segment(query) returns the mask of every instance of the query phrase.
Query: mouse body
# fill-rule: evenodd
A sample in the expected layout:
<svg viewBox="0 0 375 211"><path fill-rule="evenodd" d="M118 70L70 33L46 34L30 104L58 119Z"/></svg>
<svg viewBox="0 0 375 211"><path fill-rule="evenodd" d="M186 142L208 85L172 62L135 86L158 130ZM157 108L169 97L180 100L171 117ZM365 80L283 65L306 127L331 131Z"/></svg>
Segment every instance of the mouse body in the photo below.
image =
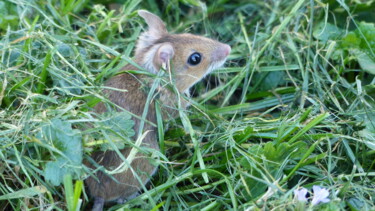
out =
<svg viewBox="0 0 375 211"><path fill-rule="evenodd" d="M134 59L137 64L149 72L156 74L163 69L169 71L173 76L173 82L179 93L188 94L191 87L212 71L222 66L231 50L230 46L208 38L191 34L169 34L163 21L157 16L145 10L139 10L138 14L145 20L148 26L148 30L142 33L137 42ZM123 203L137 195L144 185L148 183L151 177L157 170L157 166L150 161L150 153L137 152L136 156L131 163L132 170L128 169L123 172L109 176L104 172L99 170L95 173L95 177L88 177L85 181L88 192L95 200L93 210L102 210L105 203L111 201ZM152 85L152 78L142 74L132 74L125 71L112 77L106 82L104 86L115 88L103 90L103 94L112 102L139 117L143 114L148 95L145 86ZM149 105L142 133L146 133L140 146L160 151L157 139L157 129L147 122L156 123L156 114L153 100ZM171 90L164 87L159 87L158 92L163 118L177 116L177 95ZM119 166L124 162L115 151L93 152L91 157L98 164L109 170ZM135 134L139 134L141 119L133 117ZM102 113L108 111L102 102L94 107L96 113ZM129 155L131 148L126 148L120 151L125 158ZM134 70L138 68L128 64L123 70ZM186 101L180 100L182 110L188 106ZM88 167L95 169L91 163L85 162ZM134 172L139 178L134 177Z"/></svg>

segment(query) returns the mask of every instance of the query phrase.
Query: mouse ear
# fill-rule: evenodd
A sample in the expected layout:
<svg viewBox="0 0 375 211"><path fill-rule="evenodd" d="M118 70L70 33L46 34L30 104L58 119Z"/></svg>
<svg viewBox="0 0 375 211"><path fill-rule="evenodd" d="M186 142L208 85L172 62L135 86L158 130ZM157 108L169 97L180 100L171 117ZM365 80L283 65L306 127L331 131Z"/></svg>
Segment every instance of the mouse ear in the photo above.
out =
<svg viewBox="0 0 375 211"><path fill-rule="evenodd" d="M162 43L156 52L154 56L153 61L155 68L155 69L159 70L161 68L166 69L166 70L170 68L170 63L174 55L174 51L173 46L169 43Z"/></svg>
<svg viewBox="0 0 375 211"><path fill-rule="evenodd" d="M143 53L140 58L140 65L144 67L144 68L152 73L156 74L160 69L161 68L167 69L170 68L170 62L172 59L174 55L174 49L171 43L165 42L167 43L161 43L154 45L153 45L144 52Z"/></svg>
<svg viewBox="0 0 375 211"><path fill-rule="evenodd" d="M155 42L166 34L168 33L165 25L161 19L157 16L145 10L139 10L138 13L146 22L148 26L148 30L142 33L138 40L136 48L136 55L140 53L143 49L147 48L154 44Z"/></svg>
<svg viewBox="0 0 375 211"><path fill-rule="evenodd" d="M146 22L149 28L148 29L147 33L148 33L150 37L158 39L168 32L165 25L161 19L157 16L156 15L145 10L139 10L138 13Z"/></svg>

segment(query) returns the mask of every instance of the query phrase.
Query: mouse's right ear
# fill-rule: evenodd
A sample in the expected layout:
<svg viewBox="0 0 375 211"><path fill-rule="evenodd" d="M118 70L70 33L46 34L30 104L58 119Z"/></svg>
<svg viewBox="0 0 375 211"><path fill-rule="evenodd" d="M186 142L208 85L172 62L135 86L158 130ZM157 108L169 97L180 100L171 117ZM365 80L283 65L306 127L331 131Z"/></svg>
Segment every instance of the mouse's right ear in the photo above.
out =
<svg viewBox="0 0 375 211"><path fill-rule="evenodd" d="M139 10L138 13L146 22L148 26L148 30L142 33L138 40L136 48L136 54L140 53L143 49L148 48L154 44L157 40L164 36L168 33L165 25L161 19L157 16L145 10Z"/></svg>

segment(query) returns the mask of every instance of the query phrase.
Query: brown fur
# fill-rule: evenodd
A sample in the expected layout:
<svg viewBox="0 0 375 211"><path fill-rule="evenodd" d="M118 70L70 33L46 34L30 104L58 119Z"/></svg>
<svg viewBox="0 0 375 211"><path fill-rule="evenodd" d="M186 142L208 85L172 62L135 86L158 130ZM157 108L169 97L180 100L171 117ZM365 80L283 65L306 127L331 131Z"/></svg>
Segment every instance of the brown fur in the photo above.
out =
<svg viewBox="0 0 375 211"><path fill-rule="evenodd" d="M90 194L96 197L100 197L108 201L115 200L121 198L125 199L140 190L140 185L138 181L132 174L130 170L128 170L120 174L114 174L113 176L117 181L114 180L101 171L96 174L97 180L91 177L86 180L86 184L89 189ZM143 92L141 88L142 84L137 77L127 73L123 73L112 78L106 83L106 86L112 87L123 90L127 90L127 92L113 91L104 90L104 93L111 101L138 116L142 116L143 110L146 102L147 94ZM156 167L149 162L147 155L138 152L136 158L132 161L131 165L141 178L144 184L148 181L152 173L155 171ZM92 158L99 164L108 169L119 167L123 162L116 152L112 151L108 151L104 152L96 152L92 154ZM159 150L158 142L155 140L156 134L156 129L149 124L145 124L144 131L149 131L143 140L141 146L145 146L154 149ZM151 104L146 119L151 122L155 122L155 113L154 104ZM100 103L94 108L99 114L106 111L104 104ZM133 117L132 119L135 123L134 128L137 135L141 120ZM127 148L121 151L121 152L125 158L129 155L131 148ZM129 66L125 69L134 69L134 67ZM92 165L86 162L88 166L93 167Z"/></svg>
<svg viewBox="0 0 375 211"><path fill-rule="evenodd" d="M228 45L203 37L190 34L184 34L172 35L168 33L164 24L161 19L151 13L142 10L138 12L146 21L149 27L148 31L144 32L139 38L135 53L135 62L147 70L153 73L157 73L161 67L167 67L168 71L173 71L168 79L172 79L171 83L174 83L180 93L184 93L188 95L189 89L192 86L212 70L222 65L230 51L230 47ZM144 75L133 75L129 73L123 73L113 77L106 82L106 86L128 91L124 92L109 90L104 90L104 95L112 102L139 117L141 117L143 113L148 94L143 88L152 84L152 79ZM112 179L102 171L98 171L96 174L97 179L90 177L86 180L86 184L91 195L96 198L94 208L96 210L101 210L105 201L117 200L120 199L126 200L142 189L141 185L129 169L124 172L112 175L116 180ZM159 86L158 92L160 101L162 105L163 118L176 116L178 108L185 109L189 104L182 98L178 99L176 94L168 89ZM140 177L143 185L147 183L157 167L150 162L149 154L138 152L135 159L132 161L131 166ZM138 131L142 120L133 116L135 133L149 131L142 142L141 147L147 147L155 150L159 150L156 128L146 122L142 131ZM96 152L92 154L92 158L100 165L110 170L119 166L124 162L116 152L110 151L105 152ZM156 123L155 107L154 102L150 103L146 119L149 122ZM196 65L189 65L187 62L190 55L198 51L202 56L201 62ZM106 111L104 104L100 103L95 108L96 112L101 113ZM131 148L127 148L120 151L125 158L129 155ZM128 65L124 70L136 69L135 67ZM93 168L95 167L86 161L87 166ZM181 107L177 106L177 102L181 102Z"/></svg>

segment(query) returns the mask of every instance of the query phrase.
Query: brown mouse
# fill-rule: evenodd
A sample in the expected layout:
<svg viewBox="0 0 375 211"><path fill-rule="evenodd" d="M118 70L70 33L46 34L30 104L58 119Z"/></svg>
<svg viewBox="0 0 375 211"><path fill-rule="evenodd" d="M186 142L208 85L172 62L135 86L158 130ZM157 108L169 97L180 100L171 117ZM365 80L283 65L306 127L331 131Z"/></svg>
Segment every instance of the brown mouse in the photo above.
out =
<svg viewBox="0 0 375 211"><path fill-rule="evenodd" d="M172 72L173 80L179 93L189 94L189 88L199 81L207 74L223 65L231 50L230 46L208 38L190 34L169 34L165 25L159 17L145 10L141 10L137 13L145 20L148 26L148 30L139 36L135 52L134 61L146 70L155 74L164 69ZM90 195L95 198L93 210L102 210L105 202L114 201L122 203L136 196L139 191L149 182L150 178L156 171L158 167L150 162L150 153L137 152L136 156L131 163L132 168L117 174L113 174L115 181L102 171L97 171L94 177L87 178L85 182ZM140 117L143 113L148 94L143 87L152 84L152 78L142 74L132 74L125 71L111 78L106 82L105 86L128 91L124 92L107 89L103 91L104 95L115 104ZM151 101L142 132L148 131L142 142L141 147L159 150L156 128L146 121L156 123L155 105ZM164 87L159 87L158 92L164 118L177 115L177 98L173 91ZM104 152L94 152L91 156L93 160L107 169L114 169L125 162L113 150ZM106 112L106 106L100 102L95 108L96 112L101 113ZM142 120L132 117L135 123L134 130L138 134ZM121 150L122 156L127 158L132 147ZM128 64L123 70L134 70L138 68ZM182 100L182 109L187 107L186 101ZM88 167L95 168L91 163L85 162ZM137 173L138 179L133 175L132 170ZM138 180L141 179L142 185Z"/></svg>

